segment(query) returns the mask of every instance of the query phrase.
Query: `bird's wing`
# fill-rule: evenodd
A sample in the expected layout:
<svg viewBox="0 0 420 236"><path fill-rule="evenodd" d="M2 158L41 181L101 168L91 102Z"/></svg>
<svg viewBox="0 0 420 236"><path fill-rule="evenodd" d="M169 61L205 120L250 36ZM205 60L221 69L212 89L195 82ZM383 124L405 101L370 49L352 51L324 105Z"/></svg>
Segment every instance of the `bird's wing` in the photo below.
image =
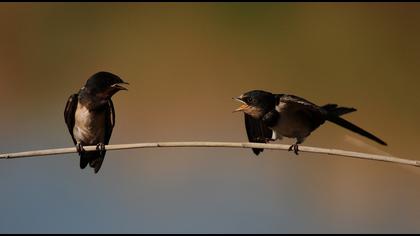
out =
<svg viewBox="0 0 420 236"><path fill-rule="evenodd" d="M108 144L115 124L115 111L113 103L111 99L109 99L106 108L105 120L106 118L105 125L105 142L106 146Z"/></svg>
<svg viewBox="0 0 420 236"><path fill-rule="evenodd" d="M272 132L274 132L265 125L263 123L261 120L257 120L253 118L249 115L245 114L245 122L246 130L249 142L267 143L267 139L268 140L272 138ZM253 152L257 155L264 150L262 149L256 148L252 148Z"/></svg>
<svg viewBox="0 0 420 236"><path fill-rule="evenodd" d="M277 97L279 98L279 102L280 104L283 103L287 105L288 106L295 106L303 109L307 109L316 111L320 111L320 107L300 97L294 95L278 94Z"/></svg>
<svg viewBox="0 0 420 236"><path fill-rule="evenodd" d="M296 116L308 123L313 131L315 129L325 122L326 115L325 111L315 104L297 96L291 95L280 94L278 95L279 102L278 106L281 107L278 109L280 113L285 112L293 112Z"/></svg>
<svg viewBox="0 0 420 236"><path fill-rule="evenodd" d="M108 146L115 123L115 112L112 100L110 99L109 98L108 102L105 107L105 137L104 144ZM106 151L101 152L97 151L99 152L90 152L92 153L89 160L89 164L93 169L94 167L94 172L97 173L100 169L105 157Z"/></svg>
<svg viewBox="0 0 420 236"><path fill-rule="evenodd" d="M73 134L73 130L75 123L75 113L77 108L78 100L78 94L74 94L69 97L65 107L64 114L65 122L70 133L73 141L75 145L77 143L75 139Z"/></svg>

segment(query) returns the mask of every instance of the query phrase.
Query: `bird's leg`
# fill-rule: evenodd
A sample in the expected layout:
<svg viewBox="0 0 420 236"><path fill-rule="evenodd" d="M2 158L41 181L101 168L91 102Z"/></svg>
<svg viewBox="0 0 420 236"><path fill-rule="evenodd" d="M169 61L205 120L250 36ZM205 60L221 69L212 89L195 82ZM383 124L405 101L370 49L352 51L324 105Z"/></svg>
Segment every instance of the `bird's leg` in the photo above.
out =
<svg viewBox="0 0 420 236"><path fill-rule="evenodd" d="M85 149L84 149L82 144L79 142L76 144L76 149L79 155L81 155L84 151L85 153Z"/></svg>
<svg viewBox="0 0 420 236"><path fill-rule="evenodd" d="M295 143L293 144L289 147L288 151L292 151L292 149L297 156L298 154L298 145L299 144Z"/></svg>
<svg viewBox="0 0 420 236"><path fill-rule="evenodd" d="M101 143L98 143L96 146L96 150L99 151L101 156L103 156L104 153L106 149L105 148L105 144Z"/></svg>
<svg viewBox="0 0 420 236"><path fill-rule="evenodd" d="M302 143L305 140L301 138L297 138L297 141L289 147L288 151L292 151L292 149L297 156L299 153L298 154L299 150L298 145Z"/></svg>
<svg viewBox="0 0 420 236"><path fill-rule="evenodd" d="M299 153L299 148L297 147L299 147L297 143L294 145L294 152L297 156L299 154L298 151Z"/></svg>

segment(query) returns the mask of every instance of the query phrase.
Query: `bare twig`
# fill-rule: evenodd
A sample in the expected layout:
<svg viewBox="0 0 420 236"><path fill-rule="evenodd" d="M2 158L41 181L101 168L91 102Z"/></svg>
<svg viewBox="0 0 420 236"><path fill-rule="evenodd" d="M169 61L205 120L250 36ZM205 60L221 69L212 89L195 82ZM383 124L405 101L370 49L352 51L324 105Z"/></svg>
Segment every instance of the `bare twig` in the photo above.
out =
<svg viewBox="0 0 420 236"><path fill-rule="evenodd" d="M278 144L245 143L223 142L158 142L156 143L140 143L130 144L108 145L106 146L106 150L119 150L126 149L147 148L170 147L213 147L236 148L260 148L276 150L288 150L290 145ZM420 161L415 160L411 160L387 156L348 151L333 149L318 148L316 147L299 146L299 150L303 152L325 154L339 156L363 159L381 161L415 166L420 167ZM75 153L78 151L74 147L70 148L51 149L31 151L14 153L0 154L0 159L7 159L40 156L44 156L60 154ZM87 151L92 151L96 150L96 146L86 146L83 148Z"/></svg>

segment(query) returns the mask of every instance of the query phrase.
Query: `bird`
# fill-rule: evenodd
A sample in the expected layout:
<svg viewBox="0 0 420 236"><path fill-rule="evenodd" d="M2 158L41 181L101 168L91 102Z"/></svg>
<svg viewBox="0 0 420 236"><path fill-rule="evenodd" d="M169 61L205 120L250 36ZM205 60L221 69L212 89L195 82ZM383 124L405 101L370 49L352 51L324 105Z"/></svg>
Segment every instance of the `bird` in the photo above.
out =
<svg viewBox="0 0 420 236"><path fill-rule="evenodd" d="M106 152L105 147L109 142L115 123L115 109L111 97L119 91L128 89L121 85L129 83L123 81L119 76L105 71L101 71L94 74L88 79L83 87L76 93L71 95L68 99L65 107L64 114L65 122L72 138L74 144L80 157L80 168L83 169L88 165L93 168L95 175L99 171L103 162ZM83 147L87 145L96 145L96 151L86 152Z"/></svg>
<svg viewBox="0 0 420 236"><path fill-rule="evenodd" d="M315 130L327 121L331 122L372 140L382 145L388 144L371 133L342 118L343 115L356 111L356 109L351 107L344 107L329 103L323 106L319 106L303 98L294 95L286 94L275 94L262 90L252 90L232 99L234 99L243 104L233 112L244 112L245 127L249 142L266 143L280 139L284 137L296 139L296 142L290 146L289 151L293 151L297 156L299 152L299 145ZM253 148L254 155L258 155L264 150L260 148Z"/></svg>

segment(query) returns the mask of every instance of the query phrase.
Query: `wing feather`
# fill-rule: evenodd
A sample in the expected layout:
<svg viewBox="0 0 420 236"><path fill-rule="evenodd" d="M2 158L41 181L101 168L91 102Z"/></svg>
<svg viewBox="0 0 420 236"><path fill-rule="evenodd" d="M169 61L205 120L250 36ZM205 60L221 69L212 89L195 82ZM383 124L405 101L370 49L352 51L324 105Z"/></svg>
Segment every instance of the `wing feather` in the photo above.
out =
<svg viewBox="0 0 420 236"><path fill-rule="evenodd" d="M272 138L272 132L274 132L265 125L263 123L261 120L257 120L253 118L249 115L245 114L245 122L246 130L249 142L266 143L267 141L268 140ZM253 152L257 155L264 150L262 149L256 148L252 148Z"/></svg>
<svg viewBox="0 0 420 236"><path fill-rule="evenodd" d="M313 103L308 101L308 100L302 98L294 95L280 94L278 96L280 104L281 103L285 103L290 106L298 106L302 108L311 110L315 111L320 112L320 107Z"/></svg>
<svg viewBox="0 0 420 236"><path fill-rule="evenodd" d="M78 100L78 94L72 94L68 99L65 107L64 114L65 122L74 143L75 144L77 143L75 139L73 134L73 130L75 123L75 113L77 108Z"/></svg>
<svg viewBox="0 0 420 236"><path fill-rule="evenodd" d="M300 97L293 95L279 94L281 95L276 95L279 97L280 113L285 112L289 113L293 113L309 126L311 130L315 130L318 127L325 122L326 116L327 115L324 109L321 109L319 106Z"/></svg>
<svg viewBox="0 0 420 236"><path fill-rule="evenodd" d="M112 100L110 98L105 108L105 137L104 144L107 145L109 144L109 140L110 140L114 125L115 125L115 111ZM90 162L90 166L94 168L94 172L97 173L100 169L105 157L106 151L101 152L103 153L97 152L96 153L96 157L92 158Z"/></svg>
<svg viewBox="0 0 420 236"><path fill-rule="evenodd" d="M106 109L106 113L105 132L105 142L106 146L108 144L115 124L115 111L113 103L111 99L108 100L108 105Z"/></svg>

